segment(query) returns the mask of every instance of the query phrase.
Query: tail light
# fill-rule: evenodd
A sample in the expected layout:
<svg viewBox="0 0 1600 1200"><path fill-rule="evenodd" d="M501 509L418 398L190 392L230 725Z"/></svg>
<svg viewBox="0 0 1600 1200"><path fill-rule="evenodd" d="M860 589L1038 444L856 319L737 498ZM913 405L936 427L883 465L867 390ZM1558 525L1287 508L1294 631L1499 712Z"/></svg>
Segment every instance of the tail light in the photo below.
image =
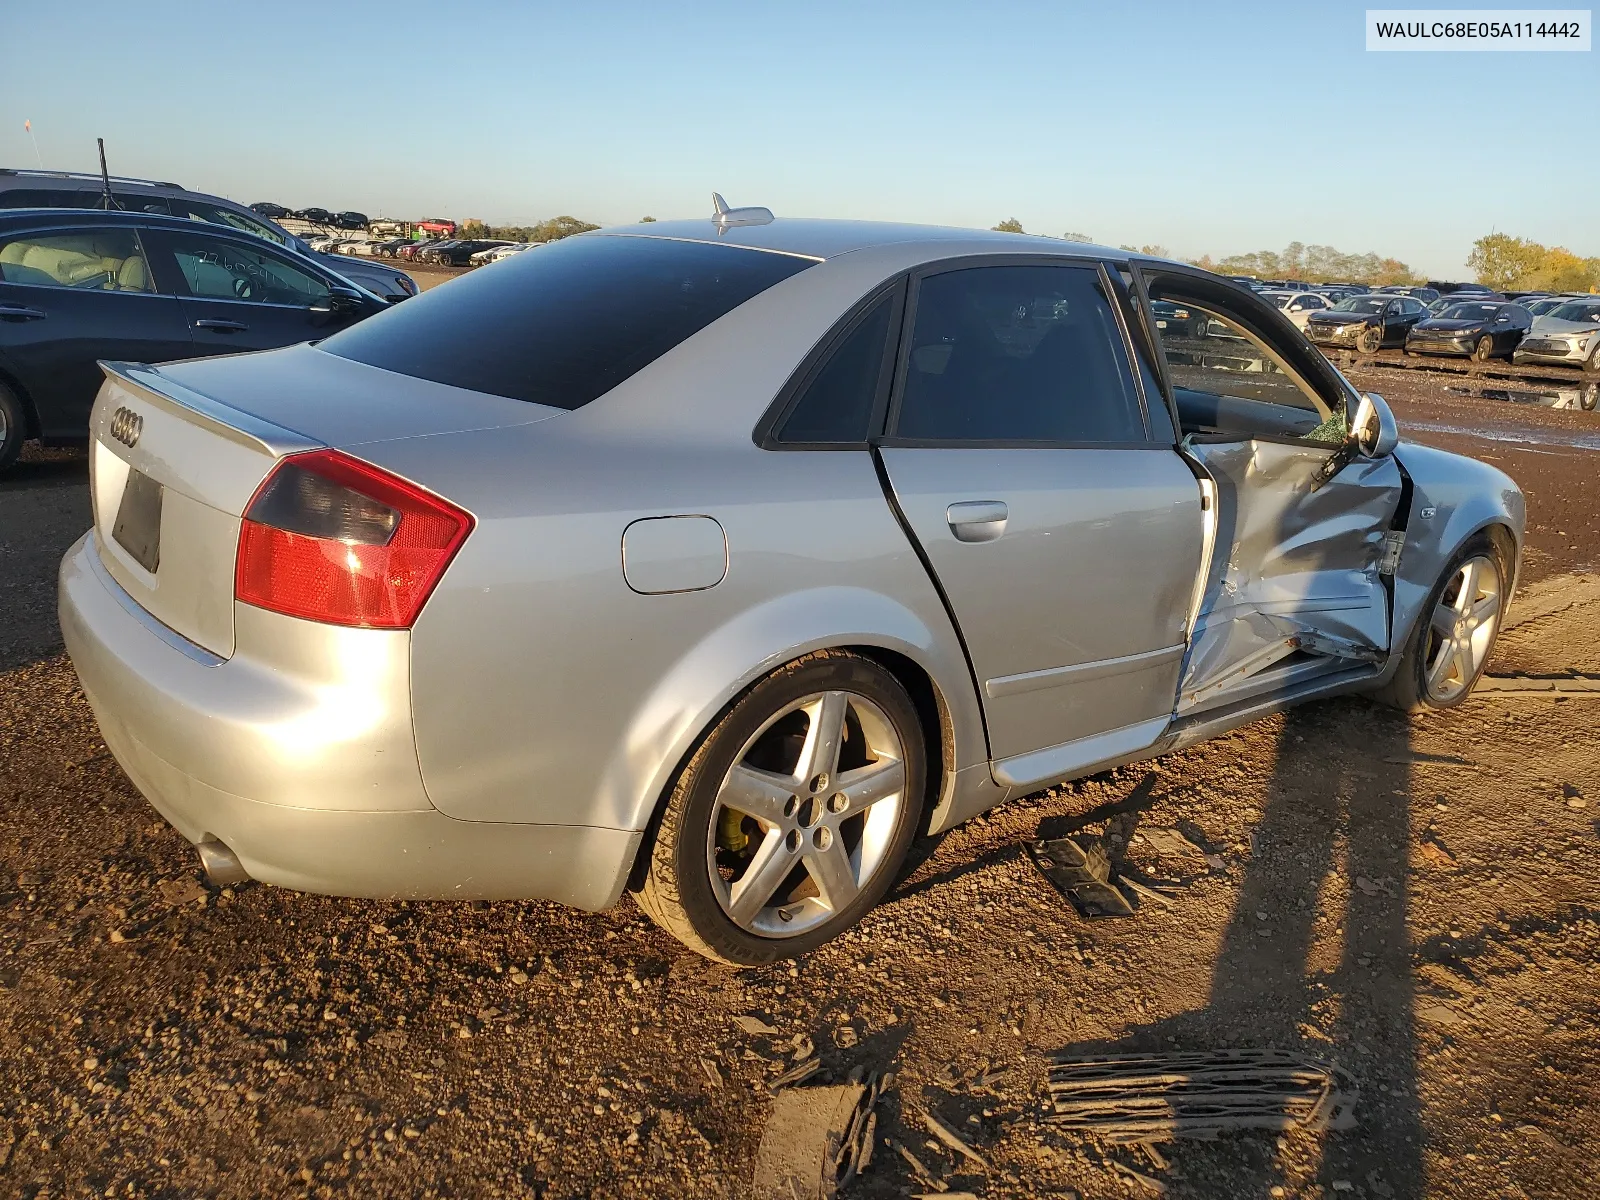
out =
<svg viewBox="0 0 1600 1200"><path fill-rule="evenodd" d="M379 628L410 628L472 527L473 517L435 495L364 462L334 450L321 450L285 457L260 486L244 513L237 556L235 594L237 600L278 613L331 624Z"/></svg>

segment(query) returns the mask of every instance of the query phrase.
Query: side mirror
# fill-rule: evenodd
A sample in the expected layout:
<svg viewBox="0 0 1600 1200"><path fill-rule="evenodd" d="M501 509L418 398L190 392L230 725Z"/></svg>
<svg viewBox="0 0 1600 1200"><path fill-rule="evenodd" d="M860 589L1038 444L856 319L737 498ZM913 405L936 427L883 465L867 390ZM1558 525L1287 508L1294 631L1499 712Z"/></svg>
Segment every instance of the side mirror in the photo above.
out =
<svg viewBox="0 0 1600 1200"><path fill-rule="evenodd" d="M362 293L353 288L335 285L330 287L328 297L310 306L310 312L325 315L349 315L363 311L365 307L365 301Z"/></svg>
<svg viewBox="0 0 1600 1200"><path fill-rule="evenodd" d="M1382 396L1372 392L1362 394L1349 435L1360 454L1370 459L1382 459L1392 454L1400 441L1397 423L1391 410Z"/></svg>

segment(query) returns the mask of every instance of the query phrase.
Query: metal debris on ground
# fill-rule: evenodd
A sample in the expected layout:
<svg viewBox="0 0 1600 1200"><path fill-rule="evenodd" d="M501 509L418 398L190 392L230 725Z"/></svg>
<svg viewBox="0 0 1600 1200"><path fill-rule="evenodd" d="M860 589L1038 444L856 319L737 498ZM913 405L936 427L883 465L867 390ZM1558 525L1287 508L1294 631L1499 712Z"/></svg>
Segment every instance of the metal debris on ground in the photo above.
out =
<svg viewBox="0 0 1600 1200"><path fill-rule="evenodd" d="M1557 675L1482 675L1474 687L1472 694L1482 696L1551 696L1600 699L1600 675L1572 674Z"/></svg>
<svg viewBox="0 0 1600 1200"><path fill-rule="evenodd" d="M1115 1143L1151 1142L1181 1137L1208 1138L1236 1129L1327 1131L1352 1128L1358 1090L1351 1076L1336 1065L1291 1052L1272 1050L1224 1050L1220 1051L1080 1057L1064 1054L1052 1056L1048 1083L1054 1111L1046 1118L1058 1125L1095 1134Z"/></svg>
<svg viewBox="0 0 1600 1200"><path fill-rule="evenodd" d="M798 1085L822 1069L820 1059L813 1057L798 1063L769 1082L767 1086L770 1093L775 1094L787 1087Z"/></svg>
<svg viewBox="0 0 1600 1200"><path fill-rule="evenodd" d="M857 1078L843 1085L785 1089L777 1095L756 1156L753 1178L755 1200L828 1200L871 1164L877 1127L876 1105L883 1092L893 1084L893 1075L872 1073L862 1078L857 1070Z"/></svg>
<svg viewBox="0 0 1600 1200"><path fill-rule="evenodd" d="M1082 917L1089 918L1132 915L1135 910L1127 895L1113 882L1111 865L1102 840L1094 835L1037 840L1029 845L1028 851L1035 864L1052 884L1070 901Z"/></svg>
<svg viewBox="0 0 1600 1200"><path fill-rule="evenodd" d="M931 1112L926 1112L923 1117L927 1127L941 1143L953 1151L977 1164L986 1171L991 1168L987 1159L972 1147L952 1128Z"/></svg>
<svg viewBox="0 0 1600 1200"><path fill-rule="evenodd" d="M1177 829L1165 827L1139 826L1138 834L1151 848L1156 854L1174 857L1181 857L1185 855L1205 856L1205 852L1186 837Z"/></svg>

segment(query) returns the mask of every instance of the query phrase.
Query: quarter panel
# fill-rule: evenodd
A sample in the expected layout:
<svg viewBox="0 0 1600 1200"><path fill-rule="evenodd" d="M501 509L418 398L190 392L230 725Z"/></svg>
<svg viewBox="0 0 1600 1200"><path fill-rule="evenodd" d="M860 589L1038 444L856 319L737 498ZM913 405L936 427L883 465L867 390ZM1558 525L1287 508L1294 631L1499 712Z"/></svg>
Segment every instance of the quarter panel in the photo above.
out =
<svg viewBox="0 0 1600 1200"><path fill-rule="evenodd" d="M769 669L818 647L863 644L893 649L925 667L950 709L956 766L986 761L983 727L958 641L933 587L890 512L868 453L785 454L760 451L748 439L717 447L589 433L578 420L564 418L531 428L375 446L382 464L429 483L473 510L479 522L412 632L413 700L420 762L429 796L441 810L464 819L644 828L668 778L704 728L739 690ZM638 519L682 514L712 517L727 533L727 577L709 590L653 595L636 593L622 575L621 534Z"/></svg>

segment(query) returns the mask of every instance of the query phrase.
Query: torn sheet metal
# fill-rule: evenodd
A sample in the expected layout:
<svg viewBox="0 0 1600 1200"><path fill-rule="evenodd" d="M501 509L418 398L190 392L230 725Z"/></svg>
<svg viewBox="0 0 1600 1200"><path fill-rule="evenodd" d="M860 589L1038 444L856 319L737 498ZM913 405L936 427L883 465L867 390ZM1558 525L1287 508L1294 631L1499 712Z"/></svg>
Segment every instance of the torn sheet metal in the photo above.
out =
<svg viewBox="0 0 1600 1200"><path fill-rule="evenodd" d="M858 1067L850 1083L834 1086L791 1088L778 1093L756 1156L753 1174L755 1200L829 1200L871 1164L877 1127L876 1102L893 1082L893 1076L873 1073L862 1078Z"/></svg>
<svg viewBox="0 0 1600 1200"><path fill-rule="evenodd" d="M1047 1119L1058 1125L1094 1134L1112 1142L1129 1143L1188 1138L1212 1138L1225 1131L1245 1129L1325 1131L1353 1128L1359 1091L1352 1077L1337 1065L1284 1050L1222 1050L1218 1051L1083 1057L1053 1055L1048 1082L1053 1110Z"/></svg>
<svg viewBox="0 0 1600 1200"><path fill-rule="evenodd" d="M1092 835L1038 840L1028 846L1028 852L1041 872L1073 905L1080 915L1088 919L1102 917L1132 915L1135 910L1127 895L1113 882L1111 865L1101 839Z"/></svg>
<svg viewBox="0 0 1600 1200"><path fill-rule="evenodd" d="M1186 664L1177 709L1180 713L1220 703L1254 676L1297 651L1346 657L1345 648L1380 657L1388 644L1389 617L1387 594L1379 578L1388 529L1401 498L1401 473L1394 459L1354 461L1325 483L1318 478L1330 455L1327 446L1250 441L1209 443L1188 441L1184 447L1213 477L1218 491L1215 549Z"/></svg>

